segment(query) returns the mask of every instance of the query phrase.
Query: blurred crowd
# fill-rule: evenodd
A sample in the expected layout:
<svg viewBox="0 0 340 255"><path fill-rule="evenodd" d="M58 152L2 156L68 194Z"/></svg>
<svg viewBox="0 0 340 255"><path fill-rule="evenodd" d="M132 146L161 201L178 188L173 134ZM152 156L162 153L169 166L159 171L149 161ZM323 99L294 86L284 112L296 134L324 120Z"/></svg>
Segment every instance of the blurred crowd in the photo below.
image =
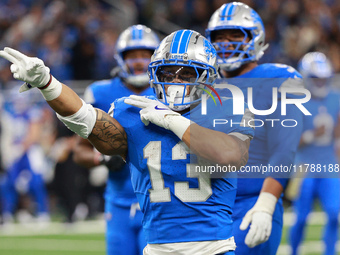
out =
<svg viewBox="0 0 340 255"><path fill-rule="evenodd" d="M224 0L100 0L74 0L70 1L62 0L2 0L0 4L0 47L10 46L30 55L36 56L44 60L45 64L51 68L51 73L61 80L76 80L109 78L110 71L115 65L112 56L117 35L128 26L139 23L144 24L155 30L161 38L174 31L181 28L190 28L204 34L209 19L213 11L228 1ZM331 58L336 72L340 71L340 2L333 0L244 0L243 2L255 9L263 19L266 30L266 40L270 45L261 62L279 62L291 65L295 67L298 60L308 51L322 51ZM2 70L0 76L0 81L5 81L11 77ZM1 63L0 70L7 64Z"/></svg>
<svg viewBox="0 0 340 255"><path fill-rule="evenodd" d="M220 0L54 0L1 0L0 5L0 48L7 46L14 48L28 55L40 57L50 69L52 74L61 81L70 80L89 80L82 85L84 89L91 81L110 78L110 72L116 65L113 57L115 43L119 34L129 26L140 23L152 28L161 38L178 29L189 28L204 34L209 19L213 12L223 4L232 1ZM299 59L309 51L322 51L331 59L336 74L340 72L340 0L243 0L243 2L255 9L263 19L266 31L266 42L270 44L265 55L261 58L260 63L283 63L296 67ZM94 183L88 183L90 173L76 167L72 161L73 135L58 126L58 122L46 106L41 115L40 124L43 131L39 132L45 154L50 158L50 167L61 170L44 173L45 182L50 183L48 190L51 197L58 197L49 205L53 207L53 202L62 204L66 207L66 221L73 221L75 216L83 218L95 211L99 211L103 208L97 198L103 190L105 173L98 171L99 175L93 177ZM10 85L13 81L8 61L0 59L0 88L4 91L10 91ZM2 93L2 100L10 100L10 92ZM73 194L72 187L84 195Z"/></svg>

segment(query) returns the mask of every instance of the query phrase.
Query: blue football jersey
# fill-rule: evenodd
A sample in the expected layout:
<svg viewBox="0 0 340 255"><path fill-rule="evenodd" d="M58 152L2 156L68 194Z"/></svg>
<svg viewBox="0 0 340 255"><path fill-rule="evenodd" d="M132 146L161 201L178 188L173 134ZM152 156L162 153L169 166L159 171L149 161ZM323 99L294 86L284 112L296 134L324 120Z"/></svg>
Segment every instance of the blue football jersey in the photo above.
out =
<svg viewBox="0 0 340 255"><path fill-rule="evenodd" d="M120 78L116 77L116 78L109 80L104 80L95 82L87 87L84 94L84 99L86 102L91 104L95 107L107 112L110 109L110 105L117 99L128 96L134 93L124 85ZM106 200L118 205L130 207L131 204L137 202L136 196L134 194L131 183L130 171L127 163L120 172L109 172L109 176L106 188L105 197ZM153 90L150 86L139 95L154 95Z"/></svg>
<svg viewBox="0 0 340 255"><path fill-rule="evenodd" d="M232 236L232 222L231 217L236 191L236 173L227 173L225 178L209 178L211 174L193 170L197 163L197 158L191 154L187 146L172 132L151 123L146 127L141 121L139 113L140 109L124 103L123 98L114 102L113 116L124 128L127 134L128 148L127 161L130 167L133 187L144 215L143 222L144 231L148 243L164 243L219 240L227 239ZM201 107L198 106L182 116L195 121L199 125L225 133L238 132L252 137L254 133L253 128L241 125L244 115L232 115L232 100L224 98L221 105L215 105L210 98L207 102L207 116L201 116ZM223 117L238 123L232 126L228 125L217 125L213 128L213 119L219 117L223 111Z"/></svg>
<svg viewBox="0 0 340 255"><path fill-rule="evenodd" d="M272 108L273 98L273 89L277 87L278 93L278 102L276 110L271 115L254 115L255 135L250 144L248 166L256 166L259 168L252 168L257 170L266 165L277 166L281 165L290 167L294 162L295 155L300 138L302 129L302 112L294 105L287 105L287 115L282 117L280 100L281 96L280 89L284 87L296 87L303 88L303 82L299 73L293 68L289 66L281 64L263 64L256 67L252 70L235 78L221 79L216 83L227 83L236 86L241 89L246 100L248 97L249 87L252 88L252 103L255 109L260 110L266 110ZM239 172L237 197L242 197L257 196L261 190L264 178L272 174L261 172ZM217 92L223 95L230 96L230 91L227 89L219 89ZM276 178L285 187L287 179ZM291 94L287 94L286 98L294 98L298 96ZM283 121L287 119L294 119L296 122ZM280 176L280 173L275 173L274 177ZM294 126L296 123L296 127L284 127L287 126ZM238 213L245 214L244 210ZM238 212L234 212L236 217ZM284 177L289 177L285 174Z"/></svg>
<svg viewBox="0 0 340 255"><path fill-rule="evenodd" d="M319 128L324 125L326 131L320 136L315 138L313 142L310 144L299 148L296 158L296 163L305 163L326 165L331 164L337 164L337 161L334 146L335 146L334 141L334 128L338 123L338 119L340 115L340 95L334 92L331 92L324 98L317 99L313 98L308 102L305 105L312 115L310 116L304 116L304 122L303 131L309 130L313 130Z"/></svg>

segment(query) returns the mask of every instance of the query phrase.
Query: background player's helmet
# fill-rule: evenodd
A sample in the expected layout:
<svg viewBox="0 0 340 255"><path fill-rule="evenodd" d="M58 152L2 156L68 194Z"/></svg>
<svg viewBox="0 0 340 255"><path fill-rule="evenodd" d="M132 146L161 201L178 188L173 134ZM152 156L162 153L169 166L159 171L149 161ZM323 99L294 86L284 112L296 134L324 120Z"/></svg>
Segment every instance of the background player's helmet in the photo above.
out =
<svg viewBox="0 0 340 255"><path fill-rule="evenodd" d="M122 32L118 38L116 43L115 52L114 56L120 68L118 75L126 82L136 87L143 87L149 83L149 78L147 73L147 69L150 59L140 59L132 60L134 59L126 60L124 58L124 53L130 50L135 50L144 49L149 50L153 52L159 44L159 39L157 35L149 28L143 25L133 25L128 28ZM141 61L145 62L145 73L141 74L135 74L131 64L135 61Z"/></svg>
<svg viewBox="0 0 340 255"><path fill-rule="evenodd" d="M214 83L217 76L216 51L211 43L207 39L197 32L190 30L179 30L164 38L160 45L156 50L153 55L149 66L150 82L155 91L157 98L172 109L176 111L181 111L189 107L194 103L198 103L204 90L209 89ZM179 83L170 80L175 77L182 76L183 82ZM186 79L186 74L180 73L184 70L190 70L190 79ZM173 70L172 72L167 71L169 68Z"/></svg>
<svg viewBox="0 0 340 255"><path fill-rule="evenodd" d="M328 59L323 53L319 52L310 52L303 56L299 62L298 69L302 76L304 80L306 86L310 91L314 97L319 97L323 98L327 95L330 89L331 82L333 75L333 69L331 63Z"/></svg>
<svg viewBox="0 0 340 255"><path fill-rule="evenodd" d="M217 51L218 57L217 61L220 68L226 71L231 71L237 69L243 64L258 60L263 56L264 52L268 45L265 45L265 29L261 18L252 8L242 3L235 2L226 4L217 9L211 17L206 30L206 36L212 43L214 39L214 33L219 30L238 29L242 31L245 36L242 42L237 42L213 43L213 44ZM247 38L250 38L250 42L246 42ZM230 49L231 46L234 49Z"/></svg>

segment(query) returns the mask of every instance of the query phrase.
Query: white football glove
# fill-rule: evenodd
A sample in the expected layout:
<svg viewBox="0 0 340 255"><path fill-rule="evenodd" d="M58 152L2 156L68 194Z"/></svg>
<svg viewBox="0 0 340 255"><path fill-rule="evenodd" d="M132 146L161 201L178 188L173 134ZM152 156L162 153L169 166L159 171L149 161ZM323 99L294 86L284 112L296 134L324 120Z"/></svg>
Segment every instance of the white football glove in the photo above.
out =
<svg viewBox="0 0 340 255"><path fill-rule="evenodd" d="M149 122L151 122L156 125L157 125L166 129L169 129L169 123L167 122L165 117L168 115L177 116L182 116L178 113L173 111L169 108L160 102L156 100L149 99L143 96L130 95L129 99L124 100L125 103L142 109L140 112L140 116L143 123L147 126L149 125Z"/></svg>
<svg viewBox="0 0 340 255"><path fill-rule="evenodd" d="M158 101L154 100L141 96L131 95L129 98L124 100L125 103L142 109L140 112L141 121L147 126L148 126L150 122L156 125L169 130L173 131L181 140L183 135L186 130L190 125L190 120L182 116L178 113L172 110L165 105Z"/></svg>
<svg viewBox="0 0 340 255"><path fill-rule="evenodd" d="M240 225L240 230L246 230L251 223L250 228L247 234L245 239L245 243L248 247L252 248L268 240L270 236L272 228L272 216L274 212L277 201L277 198L273 194L266 192L261 192L254 206L248 211L244 217Z"/></svg>
<svg viewBox="0 0 340 255"><path fill-rule="evenodd" d="M10 69L13 74L13 78L26 82L20 87L19 92L23 92L28 90L34 87L40 88L43 95L46 100L50 101L56 98L60 95L62 88L61 83L54 78L54 77L50 75L50 69L44 65L44 63L41 59L34 57L29 57L16 50L12 49L6 46L3 50L0 51L0 56L6 59L12 63Z"/></svg>
<svg viewBox="0 0 340 255"><path fill-rule="evenodd" d="M6 46L3 51L0 51L0 56L6 59L12 63L10 68L14 78L22 81L27 82L20 88L20 92L26 91L32 87L43 87L49 82L50 78L50 69L44 65L44 63L41 59L34 57L29 57L23 54L16 50L12 49Z"/></svg>

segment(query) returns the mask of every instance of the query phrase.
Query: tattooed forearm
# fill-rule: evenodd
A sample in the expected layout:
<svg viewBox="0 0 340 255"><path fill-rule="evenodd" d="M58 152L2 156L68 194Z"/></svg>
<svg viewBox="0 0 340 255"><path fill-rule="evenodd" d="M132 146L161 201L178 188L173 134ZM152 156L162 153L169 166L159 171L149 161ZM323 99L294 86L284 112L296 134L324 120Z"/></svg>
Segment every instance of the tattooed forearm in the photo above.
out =
<svg viewBox="0 0 340 255"><path fill-rule="evenodd" d="M105 154L117 154L125 156L127 149L127 137L123 127L113 118L108 114L96 108L97 116L97 120L95 125L89 138L90 142L101 152Z"/></svg>

